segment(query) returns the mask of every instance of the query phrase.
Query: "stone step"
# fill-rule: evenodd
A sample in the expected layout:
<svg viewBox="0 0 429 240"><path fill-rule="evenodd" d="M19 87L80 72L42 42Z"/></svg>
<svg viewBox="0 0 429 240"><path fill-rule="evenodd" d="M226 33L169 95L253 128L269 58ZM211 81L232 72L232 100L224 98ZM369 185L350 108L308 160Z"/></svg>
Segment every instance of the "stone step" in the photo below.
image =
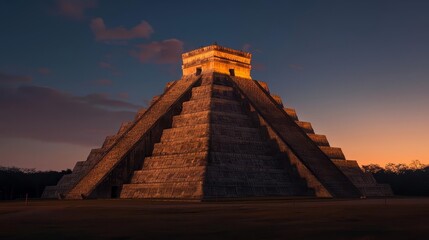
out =
<svg viewBox="0 0 429 240"><path fill-rule="evenodd" d="M271 142L262 141L261 139L250 139L226 137L221 135L213 134L210 140L210 151L226 152L233 153L239 153L258 154L262 155L267 154L272 154L272 147ZM176 140L165 142L156 143L154 148L153 155L157 155L161 152L168 154L187 153L187 151L192 152L196 152L197 149L202 151L207 150L209 139L209 137L201 137L197 138L191 135L191 136L184 137Z"/></svg>
<svg viewBox="0 0 429 240"><path fill-rule="evenodd" d="M143 169L167 168L178 167L190 167L207 165L212 166L225 167L230 169L261 168L284 169L283 164L277 159L271 156L251 154L240 154L217 152L200 152L194 152L196 153L191 153L168 155L152 156L144 158Z"/></svg>
<svg viewBox="0 0 429 240"><path fill-rule="evenodd" d="M181 114L173 117L173 121L172 126L173 128L177 127L190 126L200 124L204 124L209 122L218 124L227 125L239 126L246 127L254 127L256 126L248 116L242 113L230 113L215 111L203 111L201 112L192 113L186 114Z"/></svg>
<svg viewBox="0 0 429 240"><path fill-rule="evenodd" d="M295 109L291 108L283 108L286 113L295 121L299 121L297 114Z"/></svg>
<svg viewBox="0 0 429 240"><path fill-rule="evenodd" d="M212 87L213 85L213 89L219 92L234 92L234 88L231 86L222 85L218 84L213 84Z"/></svg>
<svg viewBox="0 0 429 240"><path fill-rule="evenodd" d="M202 152L186 153L182 154L166 155L154 156L146 157L144 160L142 169L170 168L179 167L187 167L204 166L207 164L208 154L207 150Z"/></svg>
<svg viewBox="0 0 429 240"><path fill-rule="evenodd" d="M314 131L310 122L296 121L294 122L303 129L305 133L310 134L314 134Z"/></svg>
<svg viewBox="0 0 429 240"><path fill-rule="evenodd" d="M342 148L334 147L320 146L319 148L331 159L340 159L345 160L345 157L341 149Z"/></svg>
<svg viewBox="0 0 429 240"><path fill-rule="evenodd" d="M290 176L282 169L260 169L256 168L252 169L243 169L233 170L224 167L204 166L199 166L197 167L186 167L174 168L139 170L134 172L131 180L131 184L152 183L160 183L189 182L202 181L205 179L205 184L222 185L287 185L291 186L295 185L296 179Z"/></svg>
<svg viewBox="0 0 429 240"><path fill-rule="evenodd" d="M106 152L106 150L102 148L98 148L96 149L91 149L91 150L86 160L87 164L94 165L100 161L100 160Z"/></svg>
<svg viewBox="0 0 429 240"><path fill-rule="evenodd" d="M271 96L276 102L280 107L283 107L283 103L281 97L278 95L274 94L270 94Z"/></svg>
<svg viewBox="0 0 429 240"><path fill-rule="evenodd" d="M314 141L318 146L325 146L329 147L330 146L328 141L325 135L316 134L312 134L311 133L307 134L313 142Z"/></svg>
<svg viewBox="0 0 429 240"><path fill-rule="evenodd" d="M239 113L244 113L244 109L245 109L242 104L242 103L236 100L221 99L217 98L212 98L211 105L211 110L214 111L226 112Z"/></svg>
<svg viewBox="0 0 429 240"><path fill-rule="evenodd" d="M135 121L136 121L145 113L147 109L145 108L141 108L141 110L140 108L135 116Z"/></svg>
<svg viewBox="0 0 429 240"><path fill-rule="evenodd" d="M231 82L229 80L226 76L217 74L215 72L213 80L213 84L227 86L232 86Z"/></svg>
<svg viewBox="0 0 429 240"><path fill-rule="evenodd" d="M258 83L264 90L265 91L268 93L270 93L270 90L267 83L263 81L256 80Z"/></svg>
<svg viewBox="0 0 429 240"><path fill-rule="evenodd" d="M114 144L118 137L117 135L113 135L111 136L107 136L104 141L102 146L102 150L103 149L107 150L108 149Z"/></svg>
<svg viewBox="0 0 429 240"><path fill-rule="evenodd" d="M255 141L253 140L262 141L260 134L260 130L258 128L240 127L240 125L234 126L219 124L210 124L199 124L191 126L186 126L174 128L166 129L164 130L161 138L161 142L178 141L182 139L187 136L192 136L197 138L204 137L208 137L210 131L212 137L219 138L227 138L236 140Z"/></svg>
<svg viewBox="0 0 429 240"><path fill-rule="evenodd" d="M130 122L126 122L122 123L116 135L119 137L120 136L133 125L133 123L131 120Z"/></svg>
<svg viewBox="0 0 429 240"><path fill-rule="evenodd" d="M210 99L212 95L212 86L210 85L203 85L205 86L201 86L195 87L192 89L191 100L206 99Z"/></svg>
<svg viewBox="0 0 429 240"><path fill-rule="evenodd" d="M154 96L153 96L149 104L149 106L153 105L160 97L160 95L156 95Z"/></svg>
<svg viewBox="0 0 429 240"><path fill-rule="evenodd" d="M211 139L210 150L215 152L234 153L240 154L241 153L251 154L264 155L269 155L273 153L273 147L270 142L254 141L247 141L241 140L239 141L226 138L215 138L215 137Z"/></svg>
<svg viewBox="0 0 429 240"><path fill-rule="evenodd" d="M234 89L231 87L219 85L206 85L204 86L194 87L192 90L192 95L191 100L196 100L206 98L218 98L234 100L236 99L236 95L234 93Z"/></svg>
<svg viewBox="0 0 429 240"><path fill-rule="evenodd" d="M260 127L254 123L251 119L250 117L245 114L241 113L229 113L217 111L212 111L210 117L210 122L213 123L217 124L228 125L246 127Z"/></svg>
<svg viewBox="0 0 429 240"><path fill-rule="evenodd" d="M171 82L167 82L164 89L164 94L173 84L177 81L169 81Z"/></svg>
<svg viewBox="0 0 429 240"><path fill-rule="evenodd" d="M205 179L207 184L212 185L288 185L292 186L295 179L287 174L284 169L276 169L264 168L260 169L256 168L252 169L244 169L232 170L228 168L223 167L219 167L209 166L206 171Z"/></svg>
<svg viewBox="0 0 429 240"><path fill-rule="evenodd" d="M227 139L240 141L262 141L260 129L252 127L241 127L241 125L234 125L236 126L231 125L215 124L211 124L210 129L211 135L213 139Z"/></svg>
<svg viewBox="0 0 429 240"><path fill-rule="evenodd" d="M333 160L332 160L337 167L340 168L343 173L356 185L373 185L377 184L376 180L375 179L372 175L373 174L363 172L360 168L357 162L352 160L341 160L335 159Z"/></svg>
<svg viewBox="0 0 429 240"><path fill-rule="evenodd" d="M209 147L209 137L194 138L193 136L186 136L186 138L182 138L181 141L162 142L154 144L154 147L152 155L155 156L175 154L190 153L197 152L208 151Z"/></svg>
<svg viewBox="0 0 429 240"><path fill-rule="evenodd" d="M73 169L72 168L72 173L74 173L78 171L80 171L81 167L82 168L86 161L80 161L76 162L76 163Z"/></svg>
<svg viewBox="0 0 429 240"><path fill-rule="evenodd" d="M233 169L234 168L240 168L245 166L252 168L274 168L276 169L283 168L283 166L278 159L275 159L274 157L266 155L259 155L255 154L243 153L238 154L232 153L217 152L211 151L209 158L209 166L213 166L226 167Z"/></svg>
<svg viewBox="0 0 429 240"><path fill-rule="evenodd" d="M183 138L179 141L160 142L154 145L153 156L164 155L187 153L206 151L208 151L210 144L210 151L220 152L235 153L245 153L252 154L267 155L272 154L273 148L271 144L266 142L258 141L251 141L235 140L227 138L217 138L213 136L209 144L209 137L194 138L193 136L188 136L185 138Z"/></svg>
<svg viewBox="0 0 429 240"><path fill-rule="evenodd" d="M229 86L217 85L213 85L213 88L212 97L217 98L225 99L236 100L237 98L237 96L233 88Z"/></svg>
<svg viewBox="0 0 429 240"><path fill-rule="evenodd" d="M241 104L241 103L235 100L231 100L215 98L203 98L205 99L191 100L183 103L182 113L180 114L185 114L198 112L211 110L214 111L226 112L239 113L244 113L244 109Z"/></svg>
<svg viewBox="0 0 429 240"><path fill-rule="evenodd" d="M86 173L86 172L97 164L97 162L85 161L80 161L78 162L77 162L72 172L72 174L80 173L82 172Z"/></svg>
<svg viewBox="0 0 429 240"><path fill-rule="evenodd" d="M175 128L177 127L190 126L209 123L210 119L209 117L210 113L209 109L206 111L196 112L192 113L184 114L183 113L179 115L173 117L172 127Z"/></svg>
<svg viewBox="0 0 429 240"><path fill-rule="evenodd" d="M134 171L133 175L131 179L131 184L148 183L183 182L203 181L206 168L205 166L199 166L197 167L189 167L173 168L153 169Z"/></svg>
<svg viewBox="0 0 429 240"><path fill-rule="evenodd" d="M201 199L203 195L203 181L197 181L195 182L164 183L137 184L124 184L121 191L120 198L141 198L143 199L148 198L157 199L155 198L172 199Z"/></svg>
<svg viewBox="0 0 429 240"><path fill-rule="evenodd" d="M62 186L64 188L74 185L78 180L79 175L75 174L72 173L72 174L63 175L62 177L57 184L58 187Z"/></svg>
<svg viewBox="0 0 429 240"><path fill-rule="evenodd" d="M206 123L204 124L189 125L187 126L177 127L168 129L164 129L162 134L161 141L162 142L179 141L184 138L188 138L190 136L195 137L193 138L209 137L209 130L210 124Z"/></svg>

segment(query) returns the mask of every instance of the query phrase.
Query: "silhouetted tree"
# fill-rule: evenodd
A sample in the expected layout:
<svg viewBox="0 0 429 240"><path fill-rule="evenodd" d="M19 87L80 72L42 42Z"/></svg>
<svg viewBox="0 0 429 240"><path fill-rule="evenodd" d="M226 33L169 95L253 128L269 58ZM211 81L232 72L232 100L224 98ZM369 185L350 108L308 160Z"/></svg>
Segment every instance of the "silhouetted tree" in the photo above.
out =
<svg viewBox="0 0 429 240"><path fill-rule="evenodd" d="M59 171L37 171L34 169L28 169L12 167L0 167L0 200L11 200L19 198L25 198L27 193L29 198L37 198L41 196L45 187L51 185L55 185L63 175L72 173L70 169L69 169L58 172Z"/></svg>
<svg viewBox="0 0 429 240"><path fill-rule="evenodd" d="M410 165L402 164L397 164L389 163L383 168L378 165L373 164L367 165L362 167L364 171L372 173L376 180L380 183L386 183L390 185L393 191L396 195L419 196L429 196L429 166L423 164L417 160L413 160Z"/></svg>
<svg viewBox="0 0 429 240"><path fill-rule="evenodd" d="M378 172L380 171L384 171L384 169L380 166L376 164L371 164L367 165L363 165L362 167L365 172L369 172L373 174Z"/></svg>

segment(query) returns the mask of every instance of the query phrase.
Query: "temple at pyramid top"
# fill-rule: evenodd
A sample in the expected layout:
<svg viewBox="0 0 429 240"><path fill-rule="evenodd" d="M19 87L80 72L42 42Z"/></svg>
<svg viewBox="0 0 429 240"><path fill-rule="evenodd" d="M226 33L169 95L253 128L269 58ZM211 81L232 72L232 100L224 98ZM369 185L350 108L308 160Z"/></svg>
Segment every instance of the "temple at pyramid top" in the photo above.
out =
<svg viewBox="0 0 429 240"><path fill-rule="evenodd" d="M249 53L213 44L208 46L204 47L188 52L182 54L183 63L182 67L184 76L189 75L199 75L213 72L251 79L250 73L251 67L250 63L251 61L251 54Z"/></svg>

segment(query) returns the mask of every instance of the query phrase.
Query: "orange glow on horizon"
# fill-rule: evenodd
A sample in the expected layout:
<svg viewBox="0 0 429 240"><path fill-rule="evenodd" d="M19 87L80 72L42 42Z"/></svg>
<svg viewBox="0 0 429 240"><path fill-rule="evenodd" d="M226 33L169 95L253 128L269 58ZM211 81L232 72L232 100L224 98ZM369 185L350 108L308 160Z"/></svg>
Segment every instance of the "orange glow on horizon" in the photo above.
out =
<svg viewBox="0 0 429 240"><path fill-rule="evenodd" d="M393 163L397 164L401 163L408 164L414 160L418 160L424 164L429 164L429 139L427 135L429 128L428 122L429 114L428 110L418 112L414 109L410 108L402 108L392 105L377 106L370 108L363 105L360 107L349 109L346 107L340 106L336 108L315 110L311 108L311 115L305 114L297 108L299 118L304 121L310 121L316 133L326 135L331 146L342 148L347 160L354 160L358 161L359 165L377 164L383 167L389 163Z"/></svg>

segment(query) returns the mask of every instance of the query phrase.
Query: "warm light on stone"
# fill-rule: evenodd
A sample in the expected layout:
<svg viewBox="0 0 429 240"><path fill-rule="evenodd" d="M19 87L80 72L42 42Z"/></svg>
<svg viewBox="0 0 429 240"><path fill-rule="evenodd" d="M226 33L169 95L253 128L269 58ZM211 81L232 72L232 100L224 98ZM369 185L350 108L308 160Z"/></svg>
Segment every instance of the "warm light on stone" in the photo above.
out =
<svg viewBox="0 0 429 240"><path fill-rule="evenodd" d="M251 67L250 63L251 61L251 54L246 52L236 50L216 45L210 45L182 54L183 63L182 67L183 71L183 75L196 75L214 72L251 79L250 73Z"/></svg>
<svg viewBox="0 0 429 240"><path fill-rule="evenodd" d="M281 97L270 93L267 83L252 80L250 75L252 54L215 45L211 45L183 54L183 77L179 80L167 83L164 94L154 97L148 109L137 113L135 120L122 125L117 134L108 137L100 148L91 151L86 161L78 162L72 173L63 177L56 186L46 187L42 197L74 199L99 198L189 199L198 200L210 199L289 196L335 197L388 196L392 195L390 187L376 182L372 175L363 172L356 161L347 160L340 148L330 146L327 137L316 133L309 122L300 121L295 110L284 106Z"/></svg>

